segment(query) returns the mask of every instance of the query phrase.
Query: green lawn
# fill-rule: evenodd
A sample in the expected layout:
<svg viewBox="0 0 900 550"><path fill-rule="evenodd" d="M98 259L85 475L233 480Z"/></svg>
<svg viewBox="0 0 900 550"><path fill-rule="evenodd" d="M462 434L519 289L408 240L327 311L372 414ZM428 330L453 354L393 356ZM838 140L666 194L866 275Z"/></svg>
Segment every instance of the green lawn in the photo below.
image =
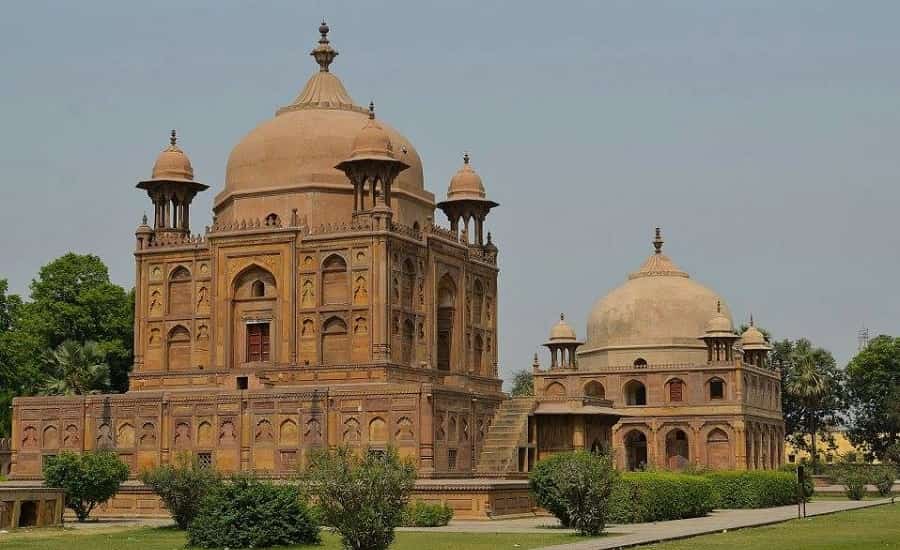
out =
<svg viewBox="0 0 900 550"><path fill-rule="evenodd" d="M699 550L733 548L744 550L792 550L805 549L830 550L884 548L900 548L900 503L798 520L768 526L744 529L721 534L708 535L642 547L645 550Z"/></svg>
<svg viewBox="0 0 900 550"><path fill-rule="evenodd" d="M126 530L105 530L41 529L28 532L14 532L0 536L0 548L30 550L179 550L185 546L185 533L172 528L142 528ZM515 534L447 533L427 532L398 532L396 542L391 548L398 550L449 550L466 549L479 550L528 549L557 544L576 542L585 539L566 533ZM323 537L323 544L316 546L300 546L288 547L295 549L340 550L341 546L338 536L327 533Z"/></svg>

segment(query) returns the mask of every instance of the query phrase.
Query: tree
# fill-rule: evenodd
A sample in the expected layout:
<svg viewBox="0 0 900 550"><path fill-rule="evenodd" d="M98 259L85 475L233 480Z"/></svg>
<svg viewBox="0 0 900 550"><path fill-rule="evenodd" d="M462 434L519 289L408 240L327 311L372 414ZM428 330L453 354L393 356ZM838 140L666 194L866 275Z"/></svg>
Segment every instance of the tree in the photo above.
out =
<svg viewBox="0 0 900 550"><path fill-rule="evenodd" d="M396 450L391 448L383 451L368 450L361 455L355 450L343 447L335 449L323 449L313 453L308 467L301 477L321 512L323 523L332 527L341 535L344 547L353 550L383 550L388 548L393 541L395 528L400 525L404 515L404 510L415 482L416 470L414 463L408 459L401 460Z"/></svg>
<svg viewBox="0 0 900 550"><path fill-rule="evenodd" d="M66 506L74 511L80 523L85 521L95 506L108 500L117 493L121 484L128 478L130 468L111 451L103 451L80 454L65 451L58 455L49 457L43 470L45 486L65 489Z"/></svg>
<svg viewBox="0 0 900 550"><path fill-rule="evenodd" d="M782 409L788 438L795 447L808 451L812 457L814 469L818 464L818 443L826 442L833 446L833 429L840 424L843 418L844 403L842 386L843 376L830 352L822 348L814 346L809 340L802 338L796 341L784 340L773 343L772 365L781 370L782 386Z"/></svg>
<svg viewBox="0 0 900 550"><path fill-rule="evenodd" d="M900 338L882 335L874 339L849 362L847 369L847 386L848 398L852 411L848 433L850 439L853 444L865 448L867 458L884 460L892 458L892 449L900 445Z"/></svg>
<svg viewBox="0 0 900 550"><path fill-rule="evenodd" d="M203 498L221 483L221 477L214 468L201 465L198 458L186 453L180 453L176 459L176 464L165 464L142 472L140 476L141 481L152 489L161 499L175 520L179 528L186 529L198 512Z"/></svg>
<svg viewBox="0 0 900 550"><path fill-rule="evenodd" d="M513 397L517 397L534 396L534 380L532 371L528 369L522 369L514 373L510 395Z"/></svg>
<svg viewBox="0 0 900 550"><path fill-rule="evenodd" d="M19 384L14 357L14 347L15 341L12 332L21 307L21 299L16 294L7 294L8 284L6 279L0 279L0 437L8 437L10 433L9 427L11 423L11 406L12 398L16 395Z"/></svg>
<svg viewBox="0 0 900 550"><path fill-rule="evenodd" d="M42 395L81 395L96 391L102 391L109 388L109 366L106 362L106 353L94 342L87 342L83 345L70 340L62 343L55 349L45 353L45 371L49 377L41 389Z"/></svg>

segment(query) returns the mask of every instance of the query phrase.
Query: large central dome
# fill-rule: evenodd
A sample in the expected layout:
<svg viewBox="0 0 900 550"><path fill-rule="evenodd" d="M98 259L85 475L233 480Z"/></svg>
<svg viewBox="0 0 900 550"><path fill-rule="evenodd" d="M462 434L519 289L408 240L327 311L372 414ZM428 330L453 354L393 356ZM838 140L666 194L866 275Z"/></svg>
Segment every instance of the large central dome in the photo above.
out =
<svg viewBox="0 0 900 550"><path fill-rule="evenodd" d="M699 339L712 315L721 307L721 312L730 322L731 316L726 305L714 291L694 281L662 252L662 241L658 233L653 245L657 248L638 270L630 275L627 281L596 302L590 314L587 326L587 343L578 351L582 368L632 365L641 359L650 364L698 362L706 362L706 344Z"/></svg>
<svg viewBox="0 0 900 550"><path fill-rule="evenodd" d="M228 160L224 190L215 199L214 212L223 221L262 218L273 212L287 220L294 208L312 224L347 221L352 211L352 186L343 172L334 167L350 155L354 139L368 120L367 109L356 105L338 77L328 70L337 53L327 39L328 27L323 22L319 43L311 53L320 67L292 103L278 110L275 117L257 126L234 147ZM434 196L424 189L422 163L414 147L404 136L384 122L379 122L391 140L396 157L410 166L396 178L392 192L396 200L395 219L409 225L417 221L422 225L434 209Z"/></svg>

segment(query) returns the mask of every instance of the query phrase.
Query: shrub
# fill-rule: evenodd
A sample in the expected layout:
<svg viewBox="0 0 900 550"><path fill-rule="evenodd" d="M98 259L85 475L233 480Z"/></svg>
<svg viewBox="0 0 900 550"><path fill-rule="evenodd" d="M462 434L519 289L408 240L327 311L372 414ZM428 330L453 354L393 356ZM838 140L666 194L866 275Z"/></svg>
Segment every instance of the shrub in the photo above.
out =
<svg viewBox="0 0 900 550"><path fill-rule="evenodd" d="M558 498L558 490L556 473L568 458L568 453L559 453L537 462L529 476L529 484L537 504L555 516L565 528L571 527L571 520L568 514L565 502Z"/></svg>
<svg viewBox="0 0 900 550"><path fill-rule="evenodd" d="M890 464L881 464L876 467L873 472L869 481L876 486L879 495L883 497L890 496L891 494L894 483L897 476L897 472L894 466Z"/></svg>
<svg viewBox="0 0 900 550"><path fill-rule="evenodd" d="M596 454L583 451L576 451L553 456L551 468L543 467L535 480L533 476L531 485L538 501L547 503L553 509L561 512L557 517L584 535L597 535L601 533L607 521L609 501L617 476L609 456L605 454Z"/></svg>
<svg viewBox="0 0 900 550"><path fill-rule="evenodd" d="M65 489L66 506L74 511L80 523L85 521L95 506L105 502L115 495L121 484L129 477L129 467L117 457L115 453L108 451L100 451L81 454L64 452L48 459L43 471L45 486Z"/></svg>
<svg viewBox="0 0 900 550"><path fill-rule="evenodd" d="M751 508L763 508L797 503L797 484L796 475L791 473L774 471L722 471L708 474L703 476L712 481L718 498L715 503L715 507L728 509Z"/></svg>
<svg viewBox="0 0 900 550"><path fill-rule="evenodd" d="M850 470L843 474L839 481L844 486L847 497L853 500L862 500L866 493L866 484L868 480L867 476L859 470Z"/></svg>
<svg viewBox="0 0 900 550"><path fill-rule="evenodd" d="M407 504L402 518L401 525L405 527L434 527L447 525L453 516L453 510L448 505L442 504L429 503L419 500Z"/></svg>
<svg viewBox="0 0 900 550"><path fill-rule="evenodd" d="M713 482L703 476L666 472L632 472L623 474L614 488L610 506L610 521L617 523L635 523L670 520L704 516L713 509L716 499Z"/></svg>
<svg viewBox="0 0 900 550"><path fill-rule="evenodd" d="M405 507L415 483L416 466L409 460L401 460L395 449L377 452L369 451L361 454L349 448L339 448L331 450L325 449L312 453L307 469L302 474L302 478L321 513L323 522L336 530L341 536L344 547L355 550L384 550L393 542L395 529L402 522Z"/></svg>
<svg viewBox="0 0 900 550"><path fill-rule="evenodd" d="M319 542L319 526L313 519L296 485L278 485L258 480L246 475L236 475L227 482L216 484L203 499L196 515L188 526L188 545L204 548L254 548L281 545L310 544Z"/></svg>
<svg viewBox="0 0 900 550"><path fill-rule="evenodd" d="M814 495L814 482L812 478L812 469L808 465L804 465L803 475L803 479L801 480L802 492L805 501L807 501ZM789 473L794 476L795 480L797 478L798 464L784 464L779 469L779 471Z"/></svg>
<svg viewBox="0 0 900 550"><path fill-rule="evenodd" d="M208 492L217 486L221 481L221 477L213 468L202 466L196 457L184 453L177 456L175 465L164 465L144 471L140 476L141 481L152 489L161 499L175 520L179 528L186 529L199 510L201 502Z"/></svg>

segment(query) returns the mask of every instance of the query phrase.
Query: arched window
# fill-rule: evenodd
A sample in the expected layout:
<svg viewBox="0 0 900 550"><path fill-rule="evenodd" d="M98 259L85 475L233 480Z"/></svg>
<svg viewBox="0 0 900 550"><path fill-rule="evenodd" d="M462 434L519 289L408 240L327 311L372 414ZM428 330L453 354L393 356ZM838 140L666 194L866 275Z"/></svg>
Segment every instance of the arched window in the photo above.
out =
<svg viewBox="0 0 900 550"><path fill-rule="evenodd" d="M168 286L168 309L171 314L187 314L193 312L193 302L191 292L191 275L187 268L178 265L170 274Z"/></svg>
<svg viewBox="0 0 900 550"><path fill-rule="evenodd" d="M626 466L629 471L642 470L647 466L647 439L645 434L638 430L632 430L626 434L624 438L626 453Z"/></svg>
<svg viewBox="0 0 900 550"><path fill-rule="evenodd" d="M190 368L191 352L191 339L189 331L184 326L178 325L169 332L167 340L167 357L169 370L182 370Z"/></svg>
<svg viewBox="0 0 900 550"><path fill-rule="evenodd" d="M647 404L646 389L643 383L636 380L630 380L624 387L624 393L626 405L637 406L643 406Z"/></svg>
<svg viewBox="0 0 900 550"><path fill-rule="evenodd" d="M252 283L251 287L251 291L250 293L252 297L265 297L265 284L261 280L257 280Z"/></svg>
<svg viewBox="0 0 900 550"><path fill-rule="evenodd" d="M456 307L457 292L455 283L449 275L445 275L441 280L438 289L437 344L437 369L445 371L449 371L451 367L451 355L453 344L453 329Z"/></svg>
<svg viewBox="0 0 900 550"><path fill-rule="evenodd" d="M646 368L648 364L646 360L642 358L638 358L634 361L633 366L636 368Z"/></svg>
<svg viewBox="0 0 900 550"><path fill-rule="evenodd" d="M345 322L339 317L332 317L325 322L322 329L322 348L323 362L327 364L339 364L349 362L349 346L347 326Z"/></svg>
<svg viewBox="0 0 900 550"><path fill-rule="evenodd" d="M472 313L473 317L472 322L476 325L482 325L482 315L484 299L484 289L481 281L476 279L473 290L473 296Z"/></svg>
<svg viewBox="0 0 900 550"><path fill-rule="evenodd" d="M592 397L605 398L605 390L601 383L597 381L589 381L584 387L584 395Z"/></svg>
<svg viewBox="0 0 900 550"><path fill-rule="evenodd" d="M724 399L725 393L725 384L723 380L719 378L713 378L708 381L708 391L709 399L713 400L720 399Z"/></svg>
<svg viewBox="0 0 900 550"><path fill-rule="evenodd" d="M276 213L270 213L265 217L265 222L267 226L276 226L280 225L280 220Z"/></svg>
<svg viewBox="0 0 900 550"><path fill-rule="evenodd" d="M683 381L679 379L675 378L668 382L668 396L670 402L682 402L684 398L684 390L685 386Z"/></svg>
<svg viewBox="0 0 900 550"><path fill-rule="evenodd" d="M414 264L410 259L406 259L402 268L402 302L401 306L411 311L415 310L414 298L415 292L416 272Z"/></svg>
<svg viewBox="0 0 900 550"><path fill-rule="evenodd" d="M689 462L689 450L688 437L685 431L678 429L674 429L667 434L666 439L666 464L669 469L676 470L682 470Z"/></svg>
<svg viewBox="0 0 900 550"><path fill-rule="evenodd" d="M340 255L332 254L325 259L322 265L323 296L324 304L344 304L349 302L350 291L349 276L346 262Z"/></svg>

